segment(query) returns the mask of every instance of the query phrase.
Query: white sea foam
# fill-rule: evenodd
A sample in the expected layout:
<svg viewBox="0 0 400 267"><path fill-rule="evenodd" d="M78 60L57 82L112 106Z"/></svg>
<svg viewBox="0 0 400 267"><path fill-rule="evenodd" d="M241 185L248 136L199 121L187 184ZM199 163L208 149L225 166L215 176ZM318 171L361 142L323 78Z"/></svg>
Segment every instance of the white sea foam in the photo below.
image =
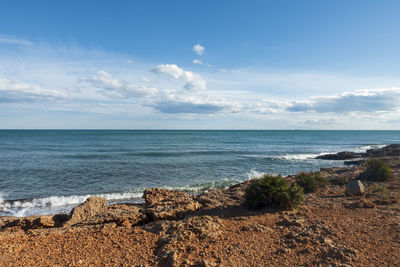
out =
<svg viewBox="0 0 400 267"><path fill-rule="evenodd" d="M277 158L287 160L307 160L314 159L318 156L325 154L327 153L307 153L305 154L293 154L279 155L274 157Z"/></svg>
<svg viewBox="0 0 400 267"><path fill-rule="evenodd" d="M250 170L247 174L248 180L255 179L255 178L259 178L263 177L266 173L257 171L255 170Z"/></svg>
<svg viewBox="0 0 400 267"><path fill-rule="evenodd" d="M362 153L367 151L368 150L373 149L377 149L385 147L387 145L365 145L363 146L358 147L351 149L350 150L350 151L358 153Z"/></svg>
<svg viewBox="0 0 400 267"><path fill-rule="evenodd" d="M304 160L315 159L315 157L325 154L328 154L326 153L301 153L299 154L293 154L273 155L245 155L245 157L250 157L268 159L272 159L291 160Z"/></svg>
<svg viewBox="0 0 400 267"><path fill-rule="evenodd" d="M3 193L2 192L0 192L0 207L2 207L4 199L3 199ZM1 209L1 208L0 208Z"/></svg>
<svg viewBox="0 0 400 267"><path fill-rule="evenodd" d="M256 154L244 155L244 157L255 158L272 159L276 159L292 161L297 161L314 160L316 157L327 154L332 154L337 153L343 151L348 151L358 153L363 153L371 149L376 149L381 148L387 146L385 145L364 145L357 147L353 147L346 149L336 150L326 151L315 153L298 153L294 154L272 155L264 155Z"/></svg>
<svg viewBox="0 0 400 267"><path fill-rule="evenodd" d="M123 193L116 193L88 195L57 196L53 196L41 198L35 198L30 200L12 201L6 201L2 200L2 204L3 209L2 213L6 215L19 216L24 216L36 214L49 214L59 212L66 212L70 211L72 207L82 203L88 198L92 196L97 196L104 197L110 202L116 202L122 200L137 199L142 197L142 193L134 192L125 192Z"/></svg>

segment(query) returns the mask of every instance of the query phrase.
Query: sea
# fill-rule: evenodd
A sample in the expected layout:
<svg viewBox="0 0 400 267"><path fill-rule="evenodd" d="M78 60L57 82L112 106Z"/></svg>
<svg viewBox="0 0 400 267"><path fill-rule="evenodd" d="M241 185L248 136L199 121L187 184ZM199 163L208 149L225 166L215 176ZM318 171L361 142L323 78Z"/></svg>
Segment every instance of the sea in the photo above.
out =
<svg viewBox="0 0 400 267"><path fill-rule="evenodd" d="M314 159L319 155L344 151L361 152L393 143L400 143L400 131L353 131L257 130L251 131L231 130L0 130L0 216L21 216L51 214L68 212L75 206L83 202L90 196L102 196L108 199L109 203L118 203L122 202L139 203L143 202L142 193L145 188L160 187L183 191L193 195L215 188L223 188L250 179L260 177L264 174L280 174L285 176L303 171L315 171L323 167L343 166L343 161L331 161Z"/></svg>

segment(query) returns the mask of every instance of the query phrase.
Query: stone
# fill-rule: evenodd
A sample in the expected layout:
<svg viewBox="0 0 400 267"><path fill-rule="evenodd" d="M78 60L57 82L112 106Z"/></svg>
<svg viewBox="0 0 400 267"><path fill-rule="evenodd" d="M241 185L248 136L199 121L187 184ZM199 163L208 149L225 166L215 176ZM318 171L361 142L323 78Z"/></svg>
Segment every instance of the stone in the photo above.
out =
<svg viewBox="0 0 400 267"><path fill-rule="evenodd" d="M346 152L341 152L334 154L327 154L315 157L317 158L315 159L332 160L342 160L353 159L358 158L363 156L363 154L359 153L350 152L344 151Z"/></svg>
<svg viewBox="0 0 400 267"><path fill-rule="evenodd" d="M279 226L292 227L292 226L297 227L303 226L302 225L303 220L300 218L293 218L289 219L287 216L283 216L282 221L275 223Z"/></svg>
<svg viewBox="0 0 400 267"><path fill-rule="evenodd" d="M183 192L160 188L152 188L144 190L144 194L146 213L155 221L169 219L175 220L184 217L187 213L192 212L201 208L201 204L191 198L190 196Z"/></svg>
<svg viewBox="0 0 400 267"><path fill-rule="evenodd" d="M361 181L356 179L351 181L346 185L345 192L346 195L355 196L359 196L364 194L365 193L365 189L364 186Z"/></svg>
<svg viewBox="0 0 400 267"><path fill-rule="evenodd" d="M391 144L384 147L377 149L375 149L367 150L365 154L366 154L366 157L376 157L395 156L400 156L400 144Z"/></svg>
<svg viewBox="0 0 400 267"><path fill-rule="evenodd" d="M290 252L290 249L288 248L279 248L276 250L276 254L285 254Z"/></svg>
<svg viewBox="0 0 400 267"><path fill-rule="evenodd" d="M54 227L55 225L55 221L53 220L53 216L45 215L41 216L40 216L33 221L33 225L35 225L39 227Z"/></svg>
<svg viewBox="0 0 400 267"><path fill-rule="evenodd" d="M93 224L98 224L111 222L115 222L119 226L129 227L132 226L141 225L149 221L143 209L139 207L134 205L120 204L115 205L111 206L107 209L107 212L97 215L91 220Z"/></svg>
<svg viewBox="0 0 400 267"><path fill-rule="evenodd" d="M80 205L76 207L71 211L69 220L63 225L66 226L70 226L89 220L93 217L95 216L103 213L103 214L107 212L108 206L106 198L100 197L89 197L85 202Z"/></svg>

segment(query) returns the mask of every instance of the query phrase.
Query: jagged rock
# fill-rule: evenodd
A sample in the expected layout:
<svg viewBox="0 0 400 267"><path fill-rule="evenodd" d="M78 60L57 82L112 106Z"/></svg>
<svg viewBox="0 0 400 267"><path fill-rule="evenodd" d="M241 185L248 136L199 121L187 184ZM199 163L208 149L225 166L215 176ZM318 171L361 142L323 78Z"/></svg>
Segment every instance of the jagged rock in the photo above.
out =
<svg viewBox="0 0 400 267"><path fill-rule="evenodd" d="M186 214L201 208L200 204L184 192L174 191L166 189L158 188L153 188L149 189L146 189L143 196L145 200L146 213L155 221L165 219L177 219L181 218Z"/></svg>
<svg viewBox="0 0 400 267"><path fill-rule="evenodd" d="M216 189L210 190L199 195L194 198L201 204L203 209L221 209L228 208L234 206L239 206L243 201L245 190L250 182L251 181L248 181L232 186L226 189Z"/></svg>
<svg viewBox="0 0 400 267"><path fill-rule="evenodd" d="M82 222L82 224L95 224L114 223L119 226L123 226L127 227L139 225L149 221L146 215L144 210L134 205L116 204L117 205L110 206L105 212L97 214L93 216Z"/></svg>
<svg viewBox="0 0 400 267"><path fill-rule="evenodd" d="M95 216L97 215L106 213L108 208L107 200L105 198L101 197L89 197L85 202L80 205L76 207L71 211L69 220L66 222L64 226L71 226L91 219Z"/></svg>
<svg viewBox="0 0 400 267"><path fill-rule="evenodd" d="M364 153L359 153L344 151L346 152L341 152L333 154L327 154L316 157L316 159L333 160L343 160L359 158L376 157L398 156L400 156L400 144L391 144L382 148L376 149L372 149L368 150ZM351 161L347 163L350 164L355 164L357 165L363 162L361 161Z"/></svg>
<svg viewBox="0 0 400 267"><path fill-rule="evenodd" d="M30 216L22 218L19 218L11 217L5 221L2 227L2 228L7 230L8 231L13 231L21 229L25 231L32 229L45 228L54 227L55 223L53 219L53 216L44 215L42 216Z"/></svg>
<svg viewBox="0 0 400 267"><path fill-rule="evenodd" d="M41 227L54 227L55 225L55 221L53 220L53 216L43 215L45 216L40 216L37 218L33 220L33 224L38 226Z"/></svg>
<svg viewBox="0 0 400 267"><path fill-rule="evenodd" d="M379 149L375 149L367 150L365 154L367 158L368 157L377 157L396 156L400 156L400 144L391 144Z"/></svg>
<svg viewBox="0 0 400 267"><path fill-rule="evenodd" d="M358 158L363 156L363 154L361 153L357 153L345 151L346 152L341 152L333 154L327 154L315 157L317 158L315 159L333 160L344 160Z"/></svg>
<svg viewBox="0 0 400 267"><path fill-rule="evenodd" d="M360 180L352 180L346 185L345 192L346 195L355 196L363 195L365 193L365 189L364 186Z"/></svg>

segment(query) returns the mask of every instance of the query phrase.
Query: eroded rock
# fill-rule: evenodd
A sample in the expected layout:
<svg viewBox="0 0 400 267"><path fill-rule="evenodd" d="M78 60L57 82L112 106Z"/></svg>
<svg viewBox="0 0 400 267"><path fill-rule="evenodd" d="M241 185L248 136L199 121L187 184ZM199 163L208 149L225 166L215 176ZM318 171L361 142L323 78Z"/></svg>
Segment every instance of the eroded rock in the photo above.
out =
<svg viewBox="0 0 400 267"><path fill-rule="evenodd" d="M199 195L195 197L196 202L197 201L202 205L203 209L221 209L228 208L234 206L239 206L243 201L245 190L250 182L251 181L247 181L242 183L232 186L226 189L216 189L210 190Z"/></svg>
<svg viewBox="0 0 400 267"><path fill-rule="evenodd" d="M361 153L357 153L345 151L346 152L341 152L333 154L327 154L315 157L317 158L315 159L333 160L342 160L353 159L358 158L363 156L363 154Z"/></svg>
<svg viewBox="0 0 400 267"><path fill-rule="evenodd" d="M64 226L70 226L86 221L88 221L97 215L103 214L107 212L108 206L106 198L100 197L89 197L85 202L80 205L76 207L71 211L69 220L66 222Z"/></svg>
<svg viewBox="0 0 400 267"><path fill-rule="evenodd" d="M145 200L146 213L155 221L161 220L170 219L174 220L182 218L188 213L199 209L201 206L200 204L187 194L183 192L159 188L152 188L150 189L146 189L143 196Z"/></svg>

